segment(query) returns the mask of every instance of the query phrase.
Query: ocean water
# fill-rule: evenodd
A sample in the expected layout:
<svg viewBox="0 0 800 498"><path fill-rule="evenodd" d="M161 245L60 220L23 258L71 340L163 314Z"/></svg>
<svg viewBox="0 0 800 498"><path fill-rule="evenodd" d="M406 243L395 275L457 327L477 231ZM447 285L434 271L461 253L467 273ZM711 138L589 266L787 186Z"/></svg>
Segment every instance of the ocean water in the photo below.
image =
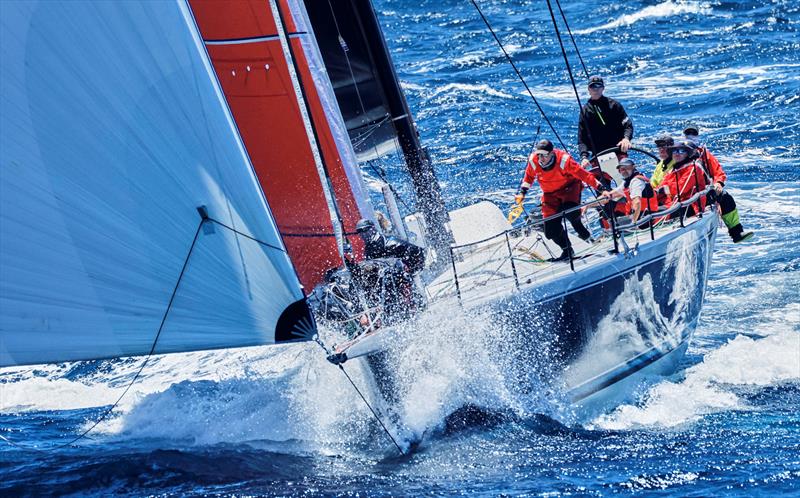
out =
<svg viewBox="0 0 800 498"><path fill-rule="evenodd" d="M314 344L258 348L154 357L111 416L75 446L59 447L90 426L121 393L140 366L141 358L0 370L0 434L36 451L0 443L0 495L33 495L450 495L454 494L551 496L649 493L670 496L788 496L800 494L800 284L800 175L796 166L800 152L800 7L794 0L562 2L589 71L606 77L606 94L623 102L635 124L635 144L646 146L663 130L677 134L689 120L700 125L702 137L724 165L745 226L758 234L751 244L733 245L721 229L700 324L678 373L632 393L631 399L605 415L575 425L543 395L520 399L504 388L504 371L486 355L498 333L490 319L453 310L424 318L403 362L407 381L399 407L405 423L426 436L412 455L397 458L356 393ZM509 203L536 135L553 139L469 1L379 1L375 4L423 141L430 148L448 205L455 208L486 196ZM485 1L480 3L565 142L575 152L577 108L544 2ZM397 165L384 165L406 195ZM579 90L585 100L585 77L579 76ZM358 383L361 373L354 367L350 372Z"/></svg>

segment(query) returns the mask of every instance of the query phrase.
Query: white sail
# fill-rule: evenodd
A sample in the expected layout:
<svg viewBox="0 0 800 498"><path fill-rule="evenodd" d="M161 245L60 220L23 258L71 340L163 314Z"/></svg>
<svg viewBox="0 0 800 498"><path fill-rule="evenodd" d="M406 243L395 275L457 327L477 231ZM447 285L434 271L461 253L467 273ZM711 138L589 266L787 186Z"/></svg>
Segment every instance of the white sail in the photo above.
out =
<svg viewBox="0 0 800 498"><path fill-rule="evenodd" d="M314 328L301 289L219 88L190 13L182 2L7 2L1 2L0 181L0 366L54 362L145 354L158 353L244 346L307 338Z"/></svg>

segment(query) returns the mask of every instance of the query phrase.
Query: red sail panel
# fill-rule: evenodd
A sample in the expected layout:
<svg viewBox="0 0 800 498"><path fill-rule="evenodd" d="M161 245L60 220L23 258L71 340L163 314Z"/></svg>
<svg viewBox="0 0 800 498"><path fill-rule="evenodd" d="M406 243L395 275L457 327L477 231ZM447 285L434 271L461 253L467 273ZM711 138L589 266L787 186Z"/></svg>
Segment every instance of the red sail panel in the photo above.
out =
<svg viewBox="0 0 800 498"><path fill-rule="evenodd" d="M345 169L342 158L329 124L320 96L313 79L300 39L294 37L291 42L300 77L311 113L311 119L315 124L322 154L333 189L341 218L346 233L354 233L356 224L362 217ZM284 14L289 29L294 30L294 22L290 10L283 0L279 7ZM349 237L356 254L363 254L363 243L359 237Z"/></svg>
<svg viewBox="0 0 800 498"><path fill-rule="evenodd" d="M273 17L268 2L251 0L220 2L205 0L190 0L190 4L224 93L292 261L304 286L309 289L321 281L325 272L341 264L329 211L312 150L292 81ZM345 231L352 233L360 214L304 55L298 40L292 40L298 74L304 89L319 142L320 152L328 170ZM356 247L358 255L362 252L358 236L351 241ZM284 9L287 24L292 28L288 7ZM291 40L293 31L287 30Z"/></svg>

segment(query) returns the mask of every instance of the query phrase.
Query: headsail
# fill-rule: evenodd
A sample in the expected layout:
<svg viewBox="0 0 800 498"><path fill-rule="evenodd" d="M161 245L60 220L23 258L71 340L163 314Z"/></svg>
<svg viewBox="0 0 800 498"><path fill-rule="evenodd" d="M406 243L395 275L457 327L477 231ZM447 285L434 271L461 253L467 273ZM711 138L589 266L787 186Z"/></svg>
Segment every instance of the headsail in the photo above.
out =
<svg viewBox="0 0 800 498"><path fill-rule="evenodd" d="M160 329L156 353L245 346L308 338L314 328L297 278L217 84L190 12L182 2L4 2L2 7L0 125L1 172L0 199L0 366L148 354Z"/></svg>
<svg viewBox="0 0 800 498"><path fill-rule="evenodd" d="M239 0L222 3L205 0L189 0L192 10L228 102L294 264L304 285L310 288L321 281L326 271L341 265L341 256L337 246L337 226L340 222L345 235L352 235L358 219L374 216L361 183L353 153L331 88L304 14L304 9L299 2ZM361 241L356 237L349 240L359 252Z"/></svg>

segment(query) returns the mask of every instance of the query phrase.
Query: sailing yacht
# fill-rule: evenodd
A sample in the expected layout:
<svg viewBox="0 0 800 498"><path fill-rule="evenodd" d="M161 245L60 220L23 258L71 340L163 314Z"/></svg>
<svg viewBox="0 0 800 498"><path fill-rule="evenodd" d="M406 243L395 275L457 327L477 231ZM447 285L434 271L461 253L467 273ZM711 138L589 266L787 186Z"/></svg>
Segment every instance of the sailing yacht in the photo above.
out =
<svg viewBox="0 0 800 498"><path fill-rule="evenodd" d="M392 153L405 161L418 205L401 218L391 186L385 184L383 201L396 230L428 248L430 265L423 281L429 306L489 311L508 327L516 388L527 392L541 387L542 364L549 365L546 381L561 388L570 403L588 412L600 409L649 375L671 373L685 351L701 309L717 225L712 207L691 218L655 222L672 212L659 214L647 230L619 225L593 245L572 240L577 257L565 263L547 260L554 250L537 221L511 227L497 205L486 202L447 212L431 161L419 139L374 10L369 0L332 0L324 4L299 0L237 1L179 0L167 2L17 2L3 4L0 220L0 367L313 340L318 330L305 296L335 269L364 259L364 247L354 229L359 219L375 219L375 204L359 170ZM355 336L335 349L338 364L362 360L371 374L372 396L385 414L398 395L384 360L393 327L385 326ZM388 414L398 432L403 422Z"/></svg>

